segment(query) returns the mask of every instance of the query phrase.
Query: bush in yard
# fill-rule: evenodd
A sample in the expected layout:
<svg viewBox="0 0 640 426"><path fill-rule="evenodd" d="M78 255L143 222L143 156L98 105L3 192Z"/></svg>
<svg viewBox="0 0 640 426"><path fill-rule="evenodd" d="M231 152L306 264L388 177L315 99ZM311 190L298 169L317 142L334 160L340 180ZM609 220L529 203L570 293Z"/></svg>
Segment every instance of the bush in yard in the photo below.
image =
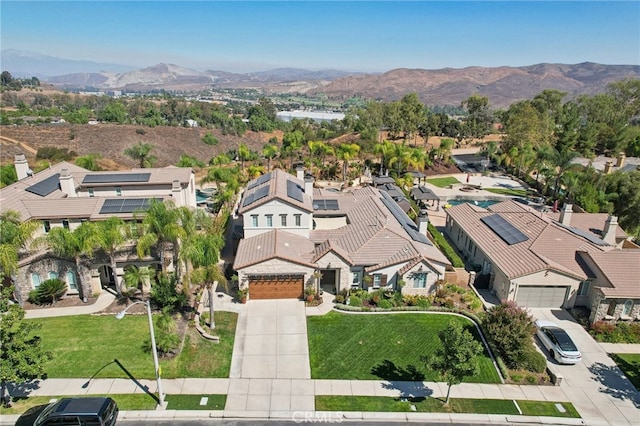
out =
<svg viewBox="0 0 640 426"><path fill-rule="evenodd" d="M533 348L533 338L535 331L535 327L532 317L522 308L513 302L508 302L492 307L488 312L485 318L483 325L487 335L505 361L508 367L513 368L521 360L526 358L525 352Z"/></svg>
<svg viewBox="0 0 640 426"><path fill-rule="evenodd" d="M335 302L341 304L345 302L345 296L342 294L338 294L337 296L336 294Z"/></svg>
<svg viewBox="0 0 640 426"><path fill-rule="evenodd" d="M390 309L392 306L391 302L389 300L383 299L379 301L378 306L379 308L386 309Z"/></svg>
<svg viewBox="0 0 640 426"><path fill-rule="evenodd" d="M351 306L358 307L362 306L362 299L361 299L357 296L351 296L349 299L349 305Z"/></svg>
<svg viewBox="0 0 640 426"><path fill-rule="evenodd" d="M56 303L66 292L67 288L66 283L58 278L49 279L41 283L35 291L35 295L34 302L38 304ZM31 292L30 295L31 298Z"/></svg>
<svg viewBox="0 0 640 426"><path fill-rule="evenodd" d="M514 361L513 367L517 369L522 369L533 372L538 373L542 373L546 370L547 362L546 357L535 349L532 345L520 354L520 358Z"/></svg>
<svg viewBox="0 0 640 426"><path fill-rule="evenodd" d="M424 308L427 308L431 306L431 302L428 297L420 296L417 300L417 306Z"/></svg>
<svg viewBox="0 0 640 426"><path fill-rule="evenodd" d="M169 311L163 311L162 315L158 317L155 322L155 338L157 351L161 354L168 354L173 352L180 345L180 339L179 335L175 333L176 329L176 324ZM151 351L152 347L150 339L144 342L144 347L146 351Z"/></svg>
<svg viewBox="0 0 640 426"><path fill-rule="evenodd" d="M150 296L154 304L162 308L168 308L172 310L177 310L186 305L187 301L185 293L178 293L176 289L176 279L174 275L163 274L159 274L156 281L152 283L151 293Z"/></svg>

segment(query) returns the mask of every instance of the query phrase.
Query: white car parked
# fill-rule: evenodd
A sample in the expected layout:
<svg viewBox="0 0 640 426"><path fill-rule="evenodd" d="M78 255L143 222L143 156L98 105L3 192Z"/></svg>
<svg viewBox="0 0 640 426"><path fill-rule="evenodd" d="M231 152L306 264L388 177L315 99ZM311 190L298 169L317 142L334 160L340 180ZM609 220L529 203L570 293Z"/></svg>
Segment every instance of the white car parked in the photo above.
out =
<svg viewBox="0 0 640 426"><path fill-rule="evenodd" d="M535 324L537 328L537 335L542 344L550 353L551 357L561 364L575 364L580 361L582 357L580 352L567 333L554 322L545 320L537 320Z"/></svg>

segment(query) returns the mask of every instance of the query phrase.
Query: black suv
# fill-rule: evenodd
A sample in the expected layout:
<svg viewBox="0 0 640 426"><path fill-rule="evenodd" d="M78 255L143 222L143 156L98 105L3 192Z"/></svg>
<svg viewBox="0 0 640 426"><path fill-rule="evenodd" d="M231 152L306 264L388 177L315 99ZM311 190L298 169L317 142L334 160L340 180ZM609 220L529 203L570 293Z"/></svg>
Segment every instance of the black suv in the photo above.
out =
<svg viewBox="0 0 640 426"><path fill-rule="evenodd" d="M83 397L81 398L63 398L47 406L37 418L34 423L34 426L65 426L69 425L80 426L110 426L115 425L119 410L116 403L113 399L105 397Z"/></svg>

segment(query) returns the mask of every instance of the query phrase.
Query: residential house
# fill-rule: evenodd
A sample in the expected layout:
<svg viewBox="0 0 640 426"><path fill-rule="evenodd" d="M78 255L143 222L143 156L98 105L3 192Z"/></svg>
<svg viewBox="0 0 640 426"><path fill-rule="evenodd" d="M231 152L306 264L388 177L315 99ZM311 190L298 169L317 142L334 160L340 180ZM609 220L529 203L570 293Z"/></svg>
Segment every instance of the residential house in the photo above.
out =
<svg viewBox="0 0 640 426"><path fill-rule="evenodd" d="M137 212L145 210L153 200L171 200L177 206L196 207L195 178L192 169L173 167L124 171L93 172L67 162L61 162L35 174L30 169L24 154L19 154L14 158L18 181L0 190L0 208L2 212L10 210L17 211L23 220L36 219L43 225L35 237L43 236L56 226L73 230L85 221L99 221L114 216L133 221ZM112 271L109 260L99 253L92 259L83 259L87 280L80 280L74 259L61 259L46 251L33 252L20 258L18 272L14 278L16 288L15 297L21 303L27 300L29 293L45 280L51 278L62 278L68 285L67 294L85 298L100 292L101 287L112 284L115 276L123 276L125 266L129 264L144 265L158 265L158 258L138 259L132 247L125 247L119 255L116 271ZM85 289L78 286L81 281L85 283Z"/></svg>
<svg viewBox="0 0 640 426"><path fill-rule="evenodd" d="M301 297L306 285L332 293L354 288L375 289L398 289L407 294L428 294L435 291L435 282L444 278L445 269L451 264L426 236L427 218L422 216L416 225L387 193L372 187L366 187L348 192L333 192L313 187L313 179L298 169L297 177L276 169L248 183L237 212L243 217L244 237L239 243L234 265L238 275L240 288L248 288L250 298L255 299Z"/></svg>
<svg viewBox="0 0 640 426"><path fill-rule="evenodd" d="M467 263L479 271L476 285L486 284L501 301L516 301L520 306L559 308L585 307L591 310L591 321L604 319L636 318L640 307L640 286L637 280L637 267L623 264L624 260L638 259L640 250L628 241L627 236L617 223L617 217L604 214L574 213L571 205L566 205L560 214L543 213L509 199L484 209L467 202L447 209L446 232L450 240L457 246ZM621 249L632 245L635 249Z"/></svg>

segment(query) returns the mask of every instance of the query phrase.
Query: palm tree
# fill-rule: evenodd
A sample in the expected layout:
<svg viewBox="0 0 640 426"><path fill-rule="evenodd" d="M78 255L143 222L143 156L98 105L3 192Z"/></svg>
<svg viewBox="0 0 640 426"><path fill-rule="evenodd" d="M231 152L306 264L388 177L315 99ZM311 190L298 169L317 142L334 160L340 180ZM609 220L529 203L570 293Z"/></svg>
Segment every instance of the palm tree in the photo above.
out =
<svg viewBox="0 0 640 426"><path fill-rule="evenodd" d="M244 171L244 162L250 159L251 155L251 152L245 143L241 143L238 148L238 158L240 159L241 163L241 171Z"/></svg>
<svg viewBox="0 0 640 426"><path fill-rule="evenodd" d="M343 160L343 180L345 181L347 180L347 176L348 162L352 160L356 157L360 150L360 146L356 144L348 144L344 143L338 146L337 155L339 159Z"/></svg>
<svg viewBox="0 0 640 426"><path fill-rule="evenodd" d="M387 166L386 162L390 157L394 149L394 144L389 141L385 140L380 143L376 144L374 148L374 154L381 154L380 167L380 173L382 176L384 167Z"/></svg>
<svg viewBox="0 0 640 426"><path fill-rule="evenodd" d="M21 250L26 250L40 224L39 222L33 220L21 221L20 213L13 210L8 210L0 214L0 275L11 276L17 271L19 257Z"/></svg>
<svg viewBox="0 0 640 426"><path fill-rule="evenodd" d="M403 145L398 144L394 144L392 152L388 161L389 167L397 166L396 171L396 176L400 177L402 173L401 173L412 161L412 155L411 148Z"/></svg>
<svg viewBox="0 0 640 426"><path fill-rule="evenodd" d="M87 297L91 294L90 275L90 271L83 261L83 257L91 257L95 248L99 246L99 237L96 231L96 226L94 222L84 222L79 227L72 231L66 228L60 227L54 227L44 236L39 238L36 242L36 246L46 245L55 255L66 258L74 259L79 277L80 285L83 297ZM113 272L115 277L116 272L115 269Z"/></svg>
<svg viewBox="0 0 640 426"><path fill-rule="evenodd" d="M262 155L267 159L267 171L268 173L271 169L271 160L278 156L279 151L277 146L272 144L268 144L263 147Z"/></svg>
<svg viewBox="0 0 640 426"><path fill-rule="evenodd" d="M152 274L151 269L147 266L142 266L138 267L134 265L129 265L125 268L124 275L124 280L127 286L128 287L139 288L144 292L145 283L151 278Z"/></svg>
<svg viewBox="0 0 640 426"><path fill-rule="evenodd" d="M164 202L156 201L152 201L148 210L142 214L144 215L142 221L143 233L138 240L137 247L137 254L141 258L149 255L152 247L157 245L159 249L162 271L166 273L167 265L165 259L165 254L169 246L173 245L173 257L175 260L178 241L184 235L185 231L179 223L178 211L171 201Z"/></svg>
<svg viewBox="0 0 640 426"><path fill-rule="evenodd" d="M139 161L139 167L141 168L152 167L155 162L158 161L156 157L150 154L151 151L154 147L154 145L146 143L138 142L137 144L128 148L124 152L125 154L135 160Z"/></svg>
<svg viewBox="0 0 640 426"><path fill-rule="evenodd" d="M551 157L550 162L555 166L556 172L556 178L555 180L553 198L556 198L559 187L559 183L561 179L565 172L577 166L572 161L579 156L577 152L566 149L561 151L554 149L551 153Z"/></svg>
<svg viewBox="0 0 640 426"><path fill-rule="evenodd" d="M116 255L118 251L127 240L125 233L125 222L121 219L117 217L111 217L106 220L101 222L97 222L97 243L100 248L106 252L109 257L111 269L112 269L114 278L116 291L118 296L122 296L122 283L119 279L116 272L117 265L116 262Z"/></svg>

